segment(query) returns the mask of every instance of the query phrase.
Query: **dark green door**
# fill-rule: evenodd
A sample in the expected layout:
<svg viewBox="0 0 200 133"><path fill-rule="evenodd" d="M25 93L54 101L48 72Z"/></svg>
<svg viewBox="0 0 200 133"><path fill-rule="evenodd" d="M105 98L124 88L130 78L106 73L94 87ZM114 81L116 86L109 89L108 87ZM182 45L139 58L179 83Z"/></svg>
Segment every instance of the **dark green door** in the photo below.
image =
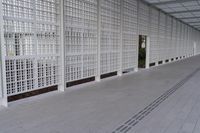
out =
<svg viewBox="0 0 200 133"><path fill-rule="evenodd" d="M146 62L146 45L147 39L146 41L147 37L146 36L140 35L139 38L139 45L138 60L138 68L145 68Z"/></svg>

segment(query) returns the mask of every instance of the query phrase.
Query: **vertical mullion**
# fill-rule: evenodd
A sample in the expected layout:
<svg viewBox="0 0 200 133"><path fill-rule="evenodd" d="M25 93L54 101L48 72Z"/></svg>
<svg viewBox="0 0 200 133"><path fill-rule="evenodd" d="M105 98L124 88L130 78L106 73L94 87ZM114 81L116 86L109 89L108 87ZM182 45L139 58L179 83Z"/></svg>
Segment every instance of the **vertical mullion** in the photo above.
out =
<svg viewBox="0 0 200 133"><path fill-rule="evenodd" d="M157 43L157 48L158 52L157 50L158 53L158 57L159 55L157 62L156 61L156 66L158 66L158 62L160 61L160 10L158 13L158 26L157 39L158 37L157 41L158 45Z"/></svg>
<svg viewBox="0 0 200 133"><path fill-rule="evenodd" d="M61 44L60 50L61 54L60 61L60 68L61 70L59 75L60 81L58 88L59 91L64 91L65 87L65 67L66 69L65 64L65 49L64 34L64 27L65 29L64 24L64 0L60 0L60 9L59 7L60 11L60 28L59 26L60 32L60 46Z"/></svg>
<svg viewBox="0 0 200 133"><path fill-rule="evenodd" d="M118 75L121 76L122 74L122 55L123 49L122 51L123 45L122 47L123 43L123 4L124 0L121 0L120 3L120 21L121 19L120 23L121 21L120 26L120 42L119 46L120 44L119 49L120 52L119 57L119 68Z"/></svg>
<svg viewBox="0 0 200 133"><path fill-rule="evenodd" d="M34 40L34 53L35 57L33 59L33 66L34 76L33 74L34 78L34 88L38 88L38 66L37 64L38 58L37 54L38 56L38 48L37 44L38 46L37 37L36 33L37 35L37 31L36 16L36 0L33 0L33 10L34 8L33 12L33 16L34 16L32 21L33 21L34 28L33 29L34 37L33 42Z"/></svg>
<svg viewBox="0 0 200 133"><path fill-rule="evenodd" d="M97 70L95 79L96 81L100 81L101 69L101 64L100 66L101 60L101 53L100 49L101 51L101 45L100 47L101 43L101 0L97 0L97 9L98 7L97 12L97 16L98 14L97 19L97 27L98 25L97 30Z"/></svg>
<svg viewBox="0 0 200 133"><path fill-rule="evenodd" d="M145 67L147 70L150 66L149 67L150 61L150 46L151 48L150 43L151 45L150 41L151 37L150 38L150 33L151 25L150 19L151 15L151 9L152 8L148 7L148 22L149 22L148 24L148 31L146 41L147 41L146 44L146 56Z"/></svg>
<svg viewBox="0 0 200 133"><path fill-rule="evenodd" d="M0 104L1 104L6 107L8 106L7 96L7 92L6 77L6 68L5 64L6 66L5 62L6 52L5 53L6 49L5 46L4 31L3 13L2 0L0 0L0 40L1 50L0 48L1 52L0 51L1 56L0 54L1 60L1 68L0 66L1 70L2 82L1 81L3 89L2 90L2 104L0 99Z"/></svg>
<svg viewBox="0 0 200 133"><path fill-rule="evenodd" d="M85 4L83 0L81 3L82 4L81 9L82 11L81 18L82 16L81 21L82 19L81 24L81 30L78 32L81 32L80 37L80 41L81 45L80 43L81 47L81 77L78 78L82 78L80 79L84 78L84 72L83 74L84 68L84 58L83 60L84 56L84 50L83 52L84 44L84 36L85 32L84 29L85 31L84 23L85 19L84 21L85 17L84 14L85 16L85 12L84 8ZM78 36L77 34L77 38L78 40Z"/></svg>
<svg viewBox="0 0 200 133"><path fill-rule="evenodd" d="M138 47L139 43L139 33L140 35L139 30L140 30L139 25L139 13L140 15L139 4L140 0L137 0L137 28L136 37L137 35L136 39L137 37L136 44L137 42L136 47L136 66L134 70L136 73L138 70L138 61L139 55L138 57L139 51L139 45Z"/></svg>

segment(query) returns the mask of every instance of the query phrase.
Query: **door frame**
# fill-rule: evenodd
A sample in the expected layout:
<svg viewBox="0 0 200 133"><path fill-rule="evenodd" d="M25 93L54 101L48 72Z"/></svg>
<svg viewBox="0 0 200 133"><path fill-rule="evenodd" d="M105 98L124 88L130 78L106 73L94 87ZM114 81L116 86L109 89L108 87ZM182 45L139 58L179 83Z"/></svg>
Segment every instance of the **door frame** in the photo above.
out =
<svg viewBox="0 0 200 133"><path fill-rule="evenodd" d="M139 50L139 42L140 36L145 36L146 38L146 56L145 65L145 69L147 69L151 66L149 65L150 63L150 37L147 35L138 35L138 39L139 37L138 42L138 51L137 49L138 53L137 55L140 55L139 54L140 51ZM137 61L138 62L137 66L139 66L139 56L138 56Z"/></svg>
<svg viewBox="0 0 200 133"><path fill-rule="evenodd" d="M196 51L197 53L196 48L196 42L194 42L193 45L193 55L195 56L197 54Z"/></svg>
<svg viewBox="0 0 200 133"><path fill-rule="evenodd" d="M145 68L147 69L151 66L149 65L150 63L150 37L148 36L146 36L146 42L147 40L146 45L146 61Z"/></svg>

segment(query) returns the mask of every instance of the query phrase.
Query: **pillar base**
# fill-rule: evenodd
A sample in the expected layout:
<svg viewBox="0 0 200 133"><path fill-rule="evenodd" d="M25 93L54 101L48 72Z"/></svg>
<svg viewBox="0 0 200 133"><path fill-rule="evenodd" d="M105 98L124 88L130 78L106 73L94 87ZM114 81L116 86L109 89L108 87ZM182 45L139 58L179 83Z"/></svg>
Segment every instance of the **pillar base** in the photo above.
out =
<svg viewBox="0 0 200 133"><path fill-rule="evenodd" d="M166 64L166 63L164 59L162 64Z"/></svg>
<svg viewBox="0 0 200 133"><path fill-rule="evenodd" d="M7 98L4 98L0 99L0 106L8 107L8 103Z"/></svg>
<svg viewBox="0 0 200 133"><path fill-rule="evenodd" d="M158 66L159 65L157 61L155 64L155 66Z"/></svg>
<svg viewBox="0 0 200 133"><path fill-rule="evenodd" d="M118 76L122 76L122 71L118 71L117 74Z"/></svg>
<svg viewBox="0 0 200 133"><path fill-rule="evenodd" d="M134 68L134 72L138 72L138 68Z"/></svg>
<svg viewBox="0 0 200 133"><path fill-rule="evenodd" d="M65 89L64 85L59 85L58 87L58 91L63 92L65 91Z"/></svg>
<svg viewBox="0 0 200 133"><path fill-rule="evenodd" d="M101 80L100 76L96 76L95 79L96 82L100 82Z"/></svg>

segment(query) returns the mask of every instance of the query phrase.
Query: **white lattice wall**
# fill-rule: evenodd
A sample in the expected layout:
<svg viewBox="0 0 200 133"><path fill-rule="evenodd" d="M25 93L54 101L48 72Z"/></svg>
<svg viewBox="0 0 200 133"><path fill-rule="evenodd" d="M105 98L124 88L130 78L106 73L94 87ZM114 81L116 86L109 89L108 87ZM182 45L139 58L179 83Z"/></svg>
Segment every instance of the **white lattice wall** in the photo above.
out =
<svg viewBox="0 0 200 133"><path fill-rule="evenodd" d="M149 6L141 1L140 0L138 6L139 10L138 17L139 21L138 19L139 33L141 35L148 35L149 33Z"/></svg>
<svg viewBox="0 0 200 133"><path fill-rule="evenodd" d="M177 52L176 50L178 58L181 54L180 53L180 48L181 42L180 44L181 40L180 42L181 32L181 24L178 20L177 22L177 47L176 48Z"/></svg>
<svg viewBox="0 0 200 133"><path fill-rule="evenodd" d="M187 56L189 56L189 54L193 52L193 48L191 47L190 34L190 28L191 27L187 26L187 43L186 41L187 45L186 43L187 47Z"/></svg>
<svg viewBox="0 0 200 133"><path fill-rule="evenodd" d="M150 30L150 35L149 33L150 39L150 63L156 62L159 61L159 45L158 41L159 37L158 39L159 35L158 37L159 27L158 28L159 23L159 11L153 8L151 8L150 11L150 28L149 26Z"/></svg>
<svg viewBox="0 0 200 133"><path fill-rule="evenodd" d="M135 0L124 0L123 5L123 24L122 45L123 43L122 52L122 61L123 67L122 65L123 70L134 68L138 67L137 66L137 48L138 44L137 25L137 1Z"/></svg>
<svg viewBox="0 0 200 133"><path fill-rule="evenodd" d="M200 54L200 37L199 39L200 33L198 31L197 33L197 40L196 38L197 45L196 54Z"/></svg>
<svg viewBox="0 0 200 133"><path fill-rule="evenodd" d="M177 52L177 44L176 46L177 42L177 21L178 20L174 19L172 21L172 57L176 58L175 57L177 56L176 52L177 54L176 50Z"/></svg>
<svg viewBox="0 0 200 133"><path fill-rule="evenodd" d="M121 0L101 0L101 29L100 52L101 52L100 59L100 66L101 72L99 73L103 74L118 71L120 66L120 35L121 27L120 29L121 23L120 25L121 21L121 5Z"/></svg>
<svg viewBox="0 0 200 133"><path fill-rule="evenodd" d="M173 58L172 53L172 48L173 50L172 45L172 18L169 16L165 17L167 18L166 21L167 19L166 26L166 43L164 49L165 47L165 55L166 55L165 59L169 59Z"/></svg>
<svg viewBox="0 0 200 133"><path fill-rule="evenodd" d="M6 58L5 62L6 76L6 80L7 92L8 96L14 95L32 90L49 86L58 85L58 72L59 44L59 34L57 20L57 16L58 12L59 4L58 0L28 0L24 1L14 0L3 0L3 7L4 29L4 35L6 50Z"/></svg>
<svg viewBox="0 0 200 133"><path fill-rule="evenodd" d="M183 39L184 35L184 30L185 32L184 27L184 26L181 22L181 26L180 37L180 56L184 54L184 49L183 51L184 45L184 37Z"/></svg>
<svg viewBox="0 0 200 133"><path fill-rule="evenodd" d="M188 29L187 36L187 43L186 41L187 45L186 43L187 47L187 56L191 53L193 52L193 48L191 48L190 34L190 28L191 27L187 26L187 31Z"/></svg>
<svg viewBox="0 0 200 133"><path fill-rule="evenodd" d="M159 57L160 60L165 60L166 56L165 48L166 44L166 15L164 13L160 12L159 27L159 49L160 57L159 55L160 59Z"/></svg>
<svg viewBox="0 0 200 133"><path fill-rule="evenodd" d="M2 73L2 66L0 65L0 89L1 87L0 92L0 100L3 96L3 89L2 78L3 80ZM1 59L0 58L0 64L3 64L2 63ZM1 104L1 99L0 101L0 106ZM1 47L0 49L1 51ZM0 57L1 58L1 54ZM0 34L1 34L1 33L0 32ZM0 42L0 44L1 44L1 43Z"/></svg>
<svg viewBox="0 0 200 133"><path fill-rule="evenodd" d="M65 80L66 82L78 80L86 78L95 76L96 75L97 67L97 0L64 0L64 31L65 59L65 69L66 71L65 76Z"/></svg>
<svg viewBox="0 0 200 133"><path fill-rule="evenodd" d="M184 55L187 55L187 27L184 23L184 29L183 42L184 45L183 48Z"/></svg>
<svg viewBox="0 0 200 133"><path fill-rule="evenodd" d="M138 0L64 0L64 4L59 0L5 0L0 4L4 7L0 13L0 19L2 16L1 31L1 52L2 56L1 61L2 72L5 77L1 78L6 80L1 83L0 99L4 88L6 90L9 97L17 94L61 84L59 78L66 83L92 77L97 77L103 74L117 71L120 72L128 69L137 68L138 62L138 41L139 35L147 35L150 39L150 63L157 63L169 59L184 56L193 55L194 51L194 42L196 42L197 50L198 55L200 52L200 33L194 29L169 16L158 10ZM63 12L59 11L63 8ZM3 49L5 45L5 51Z"/></svg>

